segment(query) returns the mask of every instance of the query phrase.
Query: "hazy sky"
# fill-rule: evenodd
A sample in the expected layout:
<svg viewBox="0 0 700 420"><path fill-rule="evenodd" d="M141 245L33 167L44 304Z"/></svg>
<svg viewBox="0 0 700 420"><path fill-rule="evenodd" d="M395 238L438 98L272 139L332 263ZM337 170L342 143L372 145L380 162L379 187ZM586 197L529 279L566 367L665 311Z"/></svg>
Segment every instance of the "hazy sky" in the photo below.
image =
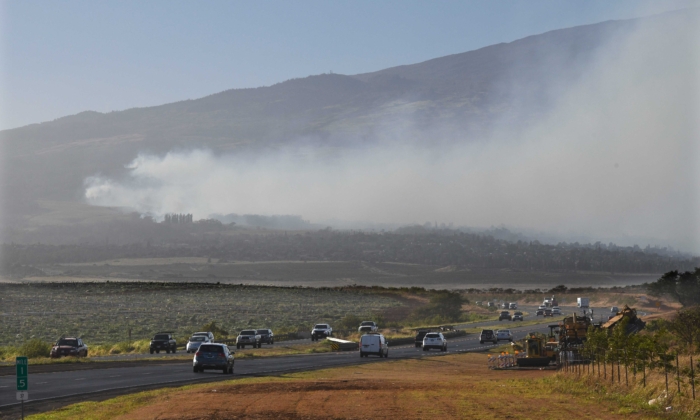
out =
<svg viewBox="0 0 700 420"><path fill-rule="evenodd" d="M269 85L292 78L327 72L355 74L466 51L555 29L614 19L623 19L700 5L699 1L678 0L658 1L439 1L305 1L229 2L123 1L1 1L0 6L0 130L48 120L86 110L108 111L159 104L203 96L228 89Z"/></svg>

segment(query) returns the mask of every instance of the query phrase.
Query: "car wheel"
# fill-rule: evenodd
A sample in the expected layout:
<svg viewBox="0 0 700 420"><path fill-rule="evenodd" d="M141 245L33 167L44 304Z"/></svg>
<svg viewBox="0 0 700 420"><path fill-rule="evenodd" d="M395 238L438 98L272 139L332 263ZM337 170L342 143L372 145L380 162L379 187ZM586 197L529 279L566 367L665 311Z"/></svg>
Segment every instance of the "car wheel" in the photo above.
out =
<svg viewBox="0 0 700 420"><path fill-rule="evenodd" d="M176 348L173 348L172 351L172 353L176 353Z"/></svg>
<svg viewBox="0 0 700 420"><path fill-rule="evenodd" d="M86 349L84 356L84 357L88 357L88 352Z"/></svg>
<svg viewBox="0 0 700 420"><path fill-rule="evenodd" d="M193 373L198 373L198 368L195 366L193 366Z"/></svg>
<svg viewBox="0 0 700 420"><path fill-rule="evenodd" d="M166 353L169 354L171 352L170 349L166 349Z"/></svg>
<svg viewBox="0 0 700 420"><path fill-rule="evenodd" d="M154 354L154 350L150 349L150 354Z"/></svg>
<svg viewBox="0 0 700 420"><path fill-rule="evenodd" d="M234 374L234 368L232 365L229 369L229 374L232 375Z"/></svg>
<svg viewBox="0 0 700 420"><path fill-rule="evenodd" d="M385 353L385 358L388 358L389 354L388 350L386 354Z"/></svg>

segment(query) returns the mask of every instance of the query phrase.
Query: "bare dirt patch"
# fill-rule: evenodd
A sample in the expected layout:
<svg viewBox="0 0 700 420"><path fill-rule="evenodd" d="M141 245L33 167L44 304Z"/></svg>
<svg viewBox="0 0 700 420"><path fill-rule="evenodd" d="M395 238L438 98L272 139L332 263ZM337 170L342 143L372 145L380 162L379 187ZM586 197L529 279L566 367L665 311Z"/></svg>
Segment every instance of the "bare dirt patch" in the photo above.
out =
<svg viewBox="0 0 700 420"><path fill-rule="evenodd" d="M120 419L314 419L324 418L347 419L434 418L551 418L554 412L556 418L612 419L635 418L635 414L617 414L618 408L604 402L570 396L550 390L541 379L553 374L548 371L491 371L486 368L484 355L469 354L416 360L398 361L288 375L277 378L252 379L199 386L180 391L155 395L147 404L116 417Z"/></svg>

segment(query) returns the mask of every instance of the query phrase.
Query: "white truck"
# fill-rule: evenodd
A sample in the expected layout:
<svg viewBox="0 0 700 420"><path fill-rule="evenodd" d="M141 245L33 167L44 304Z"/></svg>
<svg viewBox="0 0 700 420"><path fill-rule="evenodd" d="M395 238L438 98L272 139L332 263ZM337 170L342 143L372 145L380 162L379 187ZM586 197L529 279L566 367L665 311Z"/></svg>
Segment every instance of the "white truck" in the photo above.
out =
<svg viewBox="0 0 700 420"><path fill-rule="evenodd" d="M577 306L578 308L587 309L589 308L589 298L583 297L578 297L577 300Z"/></svg>

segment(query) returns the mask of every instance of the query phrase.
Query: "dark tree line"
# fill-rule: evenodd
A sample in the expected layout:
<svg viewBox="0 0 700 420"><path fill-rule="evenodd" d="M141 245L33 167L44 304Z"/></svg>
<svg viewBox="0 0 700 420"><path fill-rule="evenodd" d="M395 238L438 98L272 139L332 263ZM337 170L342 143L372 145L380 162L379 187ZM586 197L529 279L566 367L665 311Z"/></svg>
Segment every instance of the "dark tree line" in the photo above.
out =
<svg viewBox="0 0 700 420"><path fill-rule="evenodd" d="M658 280L647 287L650 294L655 296L668 295L674 298L685 307L700 305L700 267L696 267L693 272L689 271L681 272L677 270L667 272Z"/></svg>
<svg viewBox="0 0 700 420"><path fill-rule="evenodd" d="M556 245L542 244L536 241L524 241L510 242L483 235L451 231L417 234L320 231L303 233L231 231L232 227L216 223L204 223L200 221L182 231L182 225L173 226L180 234L176 240L166 242L150 241L119 245L86 243L73 245L15 244L3 244L0 253L0 262L5 271L11 266L77 262L93 262L117 258L171 257L204 257L226 261L264 261L285 260L393 262L423 264L443 267L452 265L461 268L483 268L546 271L595 271L641 273L667 272L674 269L689 270L700 265L700 258L677 255L662 254L637 247L620 247L613 245L560 243ZM689 293L684 275L678 274L679 295ZM228 235L218 229L228 229Z"/></svg>

